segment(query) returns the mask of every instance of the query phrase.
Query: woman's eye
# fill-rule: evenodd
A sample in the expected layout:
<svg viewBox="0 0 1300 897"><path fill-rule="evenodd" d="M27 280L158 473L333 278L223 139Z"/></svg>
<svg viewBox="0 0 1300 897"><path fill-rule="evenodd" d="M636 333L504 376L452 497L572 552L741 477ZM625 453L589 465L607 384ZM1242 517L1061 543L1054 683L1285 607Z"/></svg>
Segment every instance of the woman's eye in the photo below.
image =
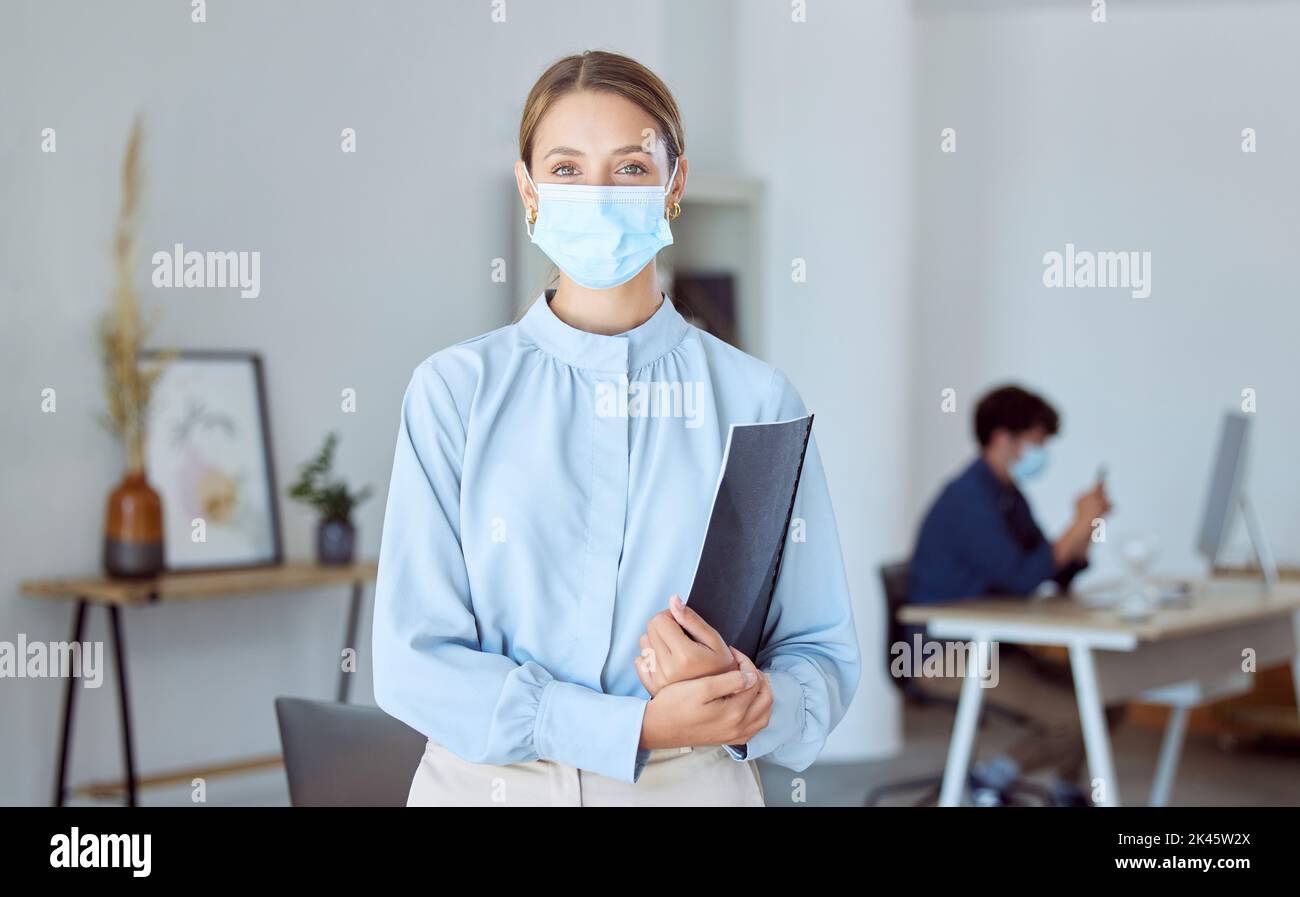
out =
<svg viewBox="0 0 1300 897"><path fill-rule="evenodd" d="M648 173L647 169L639 163L632 162L619 169L619 174L623 174L636 176Z"/></svg>
<svg viewBox="0 0 1300 897"><path fill-rule="evenodd" d="M552 174L556 176L570 176L576 173L576 168L570 164L565 163L557 166L552 170Z"/></svg>

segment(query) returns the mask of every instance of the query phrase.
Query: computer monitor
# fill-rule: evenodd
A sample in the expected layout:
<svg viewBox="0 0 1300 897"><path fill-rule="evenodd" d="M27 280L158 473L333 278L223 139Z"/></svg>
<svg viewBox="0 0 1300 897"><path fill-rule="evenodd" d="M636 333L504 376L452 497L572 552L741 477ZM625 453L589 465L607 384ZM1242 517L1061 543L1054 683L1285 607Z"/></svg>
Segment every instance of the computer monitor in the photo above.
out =
<svg viewBox="0 0 1300 897"><path fill-rule="evenodd" d="M1197 548L1213 570L1229 533L1234 512L1240 510L1245 518L1253 548L1266 582L1273 584L1277 578L1276 565L1252 505L1248 501L1245 480L1250 427L1250 419L1247 415L1228 412L1224 417L1220 432L1219 444L1211 474Z"/></svg>

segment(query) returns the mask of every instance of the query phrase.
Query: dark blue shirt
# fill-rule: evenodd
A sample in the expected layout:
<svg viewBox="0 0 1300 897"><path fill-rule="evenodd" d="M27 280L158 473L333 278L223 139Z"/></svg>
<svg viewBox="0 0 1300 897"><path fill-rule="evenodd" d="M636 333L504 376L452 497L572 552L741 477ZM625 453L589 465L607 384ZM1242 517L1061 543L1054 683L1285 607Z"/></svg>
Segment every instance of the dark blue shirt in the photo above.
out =
<svg viewBox="0 0 1300 897"><path fill-rule="evenodd" d="M1064 588L1075 575L1086 566L1086 562L1072 562L1059 569L1053 560L1052 546L1034 520L1027 501L1017 488L998 479L982 458L978 458L944 488L923 521L911 562L910 603L925 604L1001 595L1027 596L1050 578Z"/></svg>

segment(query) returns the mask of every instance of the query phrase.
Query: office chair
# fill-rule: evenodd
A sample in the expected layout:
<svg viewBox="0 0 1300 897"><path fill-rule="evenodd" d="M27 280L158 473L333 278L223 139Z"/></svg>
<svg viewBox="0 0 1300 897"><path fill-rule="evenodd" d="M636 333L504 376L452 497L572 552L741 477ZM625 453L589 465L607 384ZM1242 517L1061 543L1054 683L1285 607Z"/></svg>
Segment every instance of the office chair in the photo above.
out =
<svg viewBox="0 0 1300 897"><path fill-rule="evenodd" d="M905 640L905 626L898 618L898 611L907 604L910 592L910 562L902 561L884 565L879 569L887 608L887 632L886 663L888 671L893 656L891 652L894 645ZM894 677L890 669L891 677L906 702L919 706L942 706L956 711L958 700L927 693L912 677ZM1027 726L1034 724L1030 716L986 699L984 706L990 716L999 717L1015 725ZM981 727L985 724L982 716Z"/></svg>
<svg viewBox="0 0 1300 897"><path fill-rule="evenodd" d="M376 707L283 697L275 701L292 806L405 806L415 771L428 742L425 737Z"/></svg>
<svg viewBox="0 0 1300 897"><path fill-rule="evenodd" d="M898 618L898 612L908 601L910 590L910 561L902 561L881 565L880 575L887 608L886 645L885 659L887 671L906 703L918 706L941 706L956 711L957 699L928 694L912 677L895 677L890 669L893 645L905 640L905 626ZM905 793L922 788L926 789L915 805L925 805L937 800L942 782L942 773L883 784L869 792L864 802L864 806L874 806L890 794ZM985 699L982 707L989 717L999 717L1014 725L1030 727L1036 725L1029 715ZM1029 782L1019 782L1007 791L1013 801L1028 797L1046 804L1050 799L1045 790ZM982 711L979 724L982 729L987 719Z"/></svg>

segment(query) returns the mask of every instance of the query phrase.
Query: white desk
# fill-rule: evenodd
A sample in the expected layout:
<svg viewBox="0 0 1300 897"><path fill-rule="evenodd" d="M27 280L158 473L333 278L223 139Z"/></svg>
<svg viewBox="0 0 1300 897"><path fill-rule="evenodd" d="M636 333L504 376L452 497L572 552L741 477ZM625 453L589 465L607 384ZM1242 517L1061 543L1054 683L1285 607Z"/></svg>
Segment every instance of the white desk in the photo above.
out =
<svg viewBox="0 0 1300 897"><path fill-rule="evenodd" d="M985 647L992 642L1063 646L1069 651L1091 779L1103 783L1098 805L1121 804L1103 708L1106 703L1137 698L1172 706L1149 803L1161 806L1168 798L1182 745L1189 709L1205 701L1251 690L1253 673L1243 672L1244 652L1254 650L1254 670L1290 661L1300 695L1300 584L1282 583L1267 591L1261 583L1237 579L1216 579L1193 584L1189 606L1163 608L1148 619L1136 622L1122 620L1114 611L1090 609L1067 596L1036 600L992 598L947 604L903 607L898 614L902 622L924 625L934 639L970 641ZM957 806L962 798L984 692L978 676L979 664L971 664L962 688L939 800L942 806Z"/></svg>

